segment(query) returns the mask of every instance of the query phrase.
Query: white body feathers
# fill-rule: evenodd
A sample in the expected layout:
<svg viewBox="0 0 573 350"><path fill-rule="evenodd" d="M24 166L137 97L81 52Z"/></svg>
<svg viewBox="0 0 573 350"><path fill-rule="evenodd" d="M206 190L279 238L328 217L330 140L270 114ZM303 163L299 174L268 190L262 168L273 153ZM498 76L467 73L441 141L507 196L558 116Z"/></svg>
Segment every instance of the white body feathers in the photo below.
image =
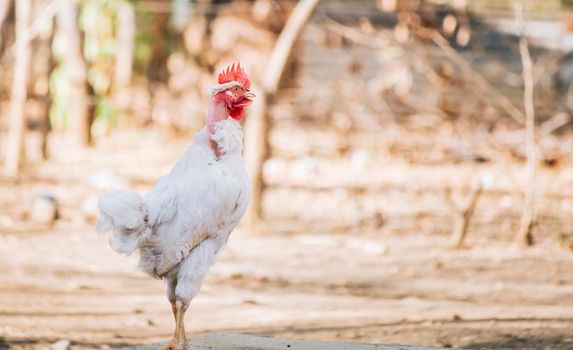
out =
<svg viewBox="0 0 573 350"><path fill-rule="evenodd" d="M216 142L222 155L218 160L209 145L209 136L205 128L195 136L195 143L191 145L169 174L160 178L150 192L143 198L134 193L118 191L105 194L99 198L100 218L97 225L97 232L114 231L109 245L117 252L129 254L138 249L140 253L140 266L143 271L155 277L176 281L168 293L175 294L175 284L181 298L190 299L197 293L203 277L246 210L250 195L250 183L242 156L243 136L239 123L231 119L216 122L211 139Z"/></svg>

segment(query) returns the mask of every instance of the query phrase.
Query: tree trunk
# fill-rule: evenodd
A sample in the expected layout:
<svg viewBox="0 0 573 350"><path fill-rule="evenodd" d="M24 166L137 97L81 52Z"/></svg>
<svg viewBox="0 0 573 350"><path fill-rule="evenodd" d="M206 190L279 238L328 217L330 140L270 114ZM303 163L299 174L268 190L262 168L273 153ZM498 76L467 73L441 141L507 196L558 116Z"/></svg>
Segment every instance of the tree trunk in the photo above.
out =
<svg viewBox="0 0 573 350"><path fill-rule="evenodd" d="M50 122L49 118L51 103L50 85L49 81L55 65L52 49L54 33L54 19L51 17L48 25L31 41L33 62L31 65L30 82L28 89L29 94L28 99L35 102L35 109L32 113L28 113L28 123L26 149L27 159L32 162L44 160L48 158L47 141L48 134L50 130ZM40 2L36 1L34 6L40 6Z"/></svg>
<svg viewBox="0 0 573 350"><path fill-rule="evenodd" d="M5 39L8 35L7 30L4 29L7 21L9 19L13 1L11 0L0 0L0 54L2 54L6 45L6 41Z"/></svg>
<svg viewBox="0 0 573 350"><path fill-rule="evenodd" d="M132 4L128 2L124 2L118 7L117 18L117 52L115 66L115 85L118 87L125 87L130 85L132 74L132 68L135 34L135 12Z"/></svg>
<svg viewBox="0 0 573 350"><path fill-rule="evenodd" d="M245 156L249 169L249 173L251 177L251 184L252 190L250 202L246 215L245 221L250 231L255 232L259 230L259 224L262 214L262 193L264 188L263 175L263 165L268 153L268 124L267 107L271 102L270 98L265 92L263 88L259 93L253 105L252 113L247 118L245 124Z"/></svg>
<svg viewBox="0 0 573 350"><path fill-rule="evenodd" d="M246 139L246 156L250 171L252 183L252 192L250 205L247 214L247 222L251 231L257 231L258 223L262 215L262 194L264 186L262 169L267 156L269 123L268 119L267 106L273 103L274 98L294 46L319 1L320 0L301 0L296 6L286 23L284 28L279 36L268 61L262 83L262 90L252 114L247 119L245 127Z"/></svg>
<svg viewBox="0 0 573 350"><path fill-rule="evenodd" d="M93 119L93 91L89 85L87 79L87 63L83 55L82 44L82 35L78 23L79 10L76 2L72 0L59 0L64 2L57 16L57 20L58 28L65 38L67 51L63 58L63 64L67 73L71 87L70 92L70 126L78 145L83 147L88 146L91 142L91 126Z"/></svg>
<svg viewBox="0 0 573 350"><path fill-rule="evenodd" d="M151 25L151 32L153 43L151 58L147 71L147 76L151 83L161 81L166 81L168 76L166 64L167 58L167 50L166 41L168 30L169 13L155 13L153 22ZM161 2L170 3L170 0L160 0Z"/></svg>
<svg viewBox="0 0 573 350"><path fill-rule="evenodd" d="M132 74L134 46L135 42L135 13L133 3L125 2L119 6L117 14L117 51L115 65L114 94L114 98L116 106L120 111L126 111L129 107L131 103L130 93L129 89L131 84Z"/></svg>
<svg viewBox="0 0 573 350"><path fill-rule="evenodd" d="M16 39L21 42L16 44L15 53L15 59L9 119L9 128L7 138L5 164L5 171L7 176L13 177L17 177L23 160L24 148L24 138L26 122L25 109L25 105L27 97L27 88L30 60L30 47L24 40L30 23L31 13L31 0L19 0L16 4Z"/></svg>

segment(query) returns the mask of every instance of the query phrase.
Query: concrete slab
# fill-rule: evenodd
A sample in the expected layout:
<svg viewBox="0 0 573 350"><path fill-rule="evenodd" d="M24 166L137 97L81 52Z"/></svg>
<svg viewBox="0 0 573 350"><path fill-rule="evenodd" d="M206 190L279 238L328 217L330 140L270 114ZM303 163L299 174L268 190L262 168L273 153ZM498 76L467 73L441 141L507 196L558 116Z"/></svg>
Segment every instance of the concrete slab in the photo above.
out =
<svg viewBox="0 0 573 350"><path fill-rule="evenodd" d="M189 340L190 350L294 350L437 350L438 348L421 347L401 345L368 344L360 343L338 342L313 341L307 340L291 340L241 334L228 334L214 334L206 336L194 337ZM160 349L163 344L151 344L126 348L130 350L155 350Z"/></svg>

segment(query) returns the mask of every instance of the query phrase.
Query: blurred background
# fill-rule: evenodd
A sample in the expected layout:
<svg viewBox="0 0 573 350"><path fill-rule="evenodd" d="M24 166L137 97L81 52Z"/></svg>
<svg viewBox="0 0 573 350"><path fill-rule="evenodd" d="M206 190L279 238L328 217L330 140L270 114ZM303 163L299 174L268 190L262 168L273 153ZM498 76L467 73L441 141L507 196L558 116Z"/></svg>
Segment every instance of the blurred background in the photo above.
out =
<svg viewBox="0 0 573 350"><path fill-rule="evenodd" d="M116 256L94 229L98 195L110 189L134 189L144 195L158 177L168 172L206 120L207 87L215 82L217 71L239 60L250 77L258 97L245 119L246 154L255 190L249 213L232 237L188 313L188 333L237 332L295 338L394 343L474 349L573 349L573 130L573 2L568 0L298 0L0 0L0 264L0 349L106 349L167 340L172 335L172 317L162 284L138 273L135 258Z"/></svg>

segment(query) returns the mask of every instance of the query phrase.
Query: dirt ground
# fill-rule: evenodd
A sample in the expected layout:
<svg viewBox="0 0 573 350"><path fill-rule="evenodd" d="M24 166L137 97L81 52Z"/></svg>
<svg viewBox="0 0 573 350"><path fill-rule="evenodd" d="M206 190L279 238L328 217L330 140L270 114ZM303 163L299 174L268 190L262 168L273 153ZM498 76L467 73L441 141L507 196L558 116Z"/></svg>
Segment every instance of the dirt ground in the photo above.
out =
<svg viewBox="0 0 573 350"><path fill-rule="evenodd" d="M385 227L334 233L328 232L254 235L241 228L234 233L187 315L187 329L189 336L217 332L236 332L292 338L391 343L477 349L573 349L573 254L550 239L541 240L534 248L522 249L505 239L492 239L492 235L472 238L468 249L452 250L446 235L433 232L394 230ZM144 193L156 177L166 172L183 150L186 141L155 132L140 134L119 134L86 152L75 151L58 141L51 161L41 165L17 184L2 180L0 201L0 348L45 349L57 340L66 339L72 341L72 349L106 348L165 341L171 336L173 322L163 283L145 276L136 270L136 257L117 256L107 245L106 238L96 235L92 216L92 199L103 190L94 184L102 182L93 175L112 169L130 187ZM51 229L30 223L27 207L34 194L48 189L59 199L61 217Z"/></svg>

